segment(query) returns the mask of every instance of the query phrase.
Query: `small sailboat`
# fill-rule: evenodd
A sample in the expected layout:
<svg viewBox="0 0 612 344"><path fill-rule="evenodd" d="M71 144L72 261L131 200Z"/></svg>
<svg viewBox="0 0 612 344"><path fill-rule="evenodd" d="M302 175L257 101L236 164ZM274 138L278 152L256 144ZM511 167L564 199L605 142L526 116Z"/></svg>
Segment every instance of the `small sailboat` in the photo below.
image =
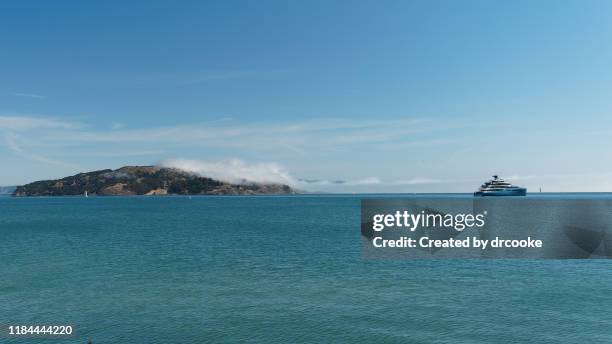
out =
<svg viewBox="0 0 612 344"><path fill-rule="evenodd" d="M84 193L84 197L87 198L88 197L88 193L86 190Z"/></svg>

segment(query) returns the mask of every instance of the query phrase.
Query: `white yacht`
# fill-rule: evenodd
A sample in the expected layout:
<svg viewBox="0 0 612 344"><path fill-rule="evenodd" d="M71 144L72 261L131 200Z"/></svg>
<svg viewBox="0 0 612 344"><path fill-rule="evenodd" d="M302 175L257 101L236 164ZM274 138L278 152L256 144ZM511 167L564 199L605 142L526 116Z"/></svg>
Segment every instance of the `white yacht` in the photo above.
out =
<svg viewBox="0 0 612 344"><path fill-rule="evenodd" d="M474 196L525 196L528 189L521 187L512 185L511 183L507 182L502 179L497 175L493 175L493 178L481 185L479 189L475 193L474 191Z"/></svg>

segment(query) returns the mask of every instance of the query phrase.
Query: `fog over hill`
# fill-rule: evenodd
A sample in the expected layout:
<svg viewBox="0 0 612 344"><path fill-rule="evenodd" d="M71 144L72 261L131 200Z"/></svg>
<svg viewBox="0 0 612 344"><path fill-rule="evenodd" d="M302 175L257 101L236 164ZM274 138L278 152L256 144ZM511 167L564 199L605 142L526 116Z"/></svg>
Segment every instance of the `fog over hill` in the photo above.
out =
<svg viewBox="0 0 612 344"><path fill-rule="evenodd" d="M239 183L230 183L198 175L178 169L152 166L126 166L115 170L107 169L83 173L55 180L46 180L33 182L16 188L13 193L14 196L70 196L87 194L104 196L121 195L166 195L170 194L183 195L252 195L291 194L296 193L291 187L285 184L273 183L261 183L246 181Z"/></svg>

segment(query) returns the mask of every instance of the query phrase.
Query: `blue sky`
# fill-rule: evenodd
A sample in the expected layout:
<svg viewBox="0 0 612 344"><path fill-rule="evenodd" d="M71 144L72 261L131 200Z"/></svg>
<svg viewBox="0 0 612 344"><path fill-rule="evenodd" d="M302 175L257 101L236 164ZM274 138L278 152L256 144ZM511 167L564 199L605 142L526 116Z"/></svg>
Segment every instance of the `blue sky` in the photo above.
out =
<svg viewBox="0 0 612 344"><path fill-rule="evenodd" d="M270 1L169 2L38 2L18 1L0 3L0 186L74 174L83 171L139 164L179 164L221 177L225 168L259 179L291 182L300 188L325 191L414 192L471 191L496 172L532 189L541 187L546 191L612 191L612 160L608 160L612 134L612 3L608 1L343 1L274 2Z"/></svg>

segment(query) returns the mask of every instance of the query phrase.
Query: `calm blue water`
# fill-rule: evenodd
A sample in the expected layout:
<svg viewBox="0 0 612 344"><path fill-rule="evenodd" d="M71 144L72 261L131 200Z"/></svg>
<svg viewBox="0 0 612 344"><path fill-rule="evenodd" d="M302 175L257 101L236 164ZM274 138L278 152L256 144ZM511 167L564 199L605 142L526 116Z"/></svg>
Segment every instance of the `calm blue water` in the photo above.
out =
<svg viewBox="0 0 612 344"><path fill-rule="evenodd" d="M237 342L286 343L354 342L359 343L612 343L612 260L527 261L523 260L469 260L369 261L361 259L359 196L290 197L180 197L0 198L0 324L72 324L77 333L68 339L8 339L0 334L0 343L85 343L89 338L95 343L233 343Z"/></svg>

